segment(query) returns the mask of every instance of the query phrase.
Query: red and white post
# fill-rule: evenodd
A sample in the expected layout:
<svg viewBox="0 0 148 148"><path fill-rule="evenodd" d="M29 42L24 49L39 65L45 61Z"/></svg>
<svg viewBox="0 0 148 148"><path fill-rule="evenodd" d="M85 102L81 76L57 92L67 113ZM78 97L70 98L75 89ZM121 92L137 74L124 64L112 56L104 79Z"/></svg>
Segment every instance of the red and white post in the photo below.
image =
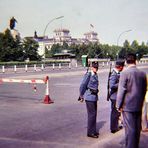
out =
<svg viewBox="0 0 148 148"><path fill-rule="evenodd" d="M44 101L45 104L49 104L54 103L50 98L49 93L49 77L47 75L45 80L46 86L46 91L45 94L46 92L45 96Z"/></svg>

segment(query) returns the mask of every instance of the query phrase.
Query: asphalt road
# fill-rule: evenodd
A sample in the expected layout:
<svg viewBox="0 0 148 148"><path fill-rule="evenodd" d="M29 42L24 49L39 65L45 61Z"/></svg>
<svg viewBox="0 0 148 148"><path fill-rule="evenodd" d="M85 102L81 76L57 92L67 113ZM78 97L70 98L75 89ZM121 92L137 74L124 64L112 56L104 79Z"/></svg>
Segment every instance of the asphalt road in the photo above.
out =
<svg viewBox="0 0 148 148"><path fill-rule="evenodd" d="M33 84L9 83L1 83L0 86L0 148L68 148L85 148L89 147L94 148L102 148L113 147L111 148L123 147L124 135L124 129L115 134L111 134L109 128L110 102L106 101L106 97L107 79L109 68L106 69L100 69L98 73L99 79L99 97L98 106L97 125L97 129L100 134L99 139L94 139L86 137L87 121L87 117L85 103L79 103L77 100L79 93L78 89L83 75L86 71L84 69L74 70L52 71L41 72L31 73L21 73L1 74L0 76L4 77L22 79L42 79L48 74L50 78L49 86L50 98L55 102L52 104L44 104L43 100L45 96L45 84L37 84L37 92L33 91ZM140 147L143 148L148 144L148 133L142 133ZM140 68L148 73L147 64L142 67L140 65Z"/></svg>

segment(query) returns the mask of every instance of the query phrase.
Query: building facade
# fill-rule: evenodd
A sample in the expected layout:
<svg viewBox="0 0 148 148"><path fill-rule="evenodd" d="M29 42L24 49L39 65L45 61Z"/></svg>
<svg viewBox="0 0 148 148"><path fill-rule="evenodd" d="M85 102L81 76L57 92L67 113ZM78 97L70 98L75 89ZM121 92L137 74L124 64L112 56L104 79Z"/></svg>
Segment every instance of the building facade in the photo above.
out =
<svg viewBox="0 0 148 148"><path fill-rule="evenodd" d="M68 44L69 45L74 44L78 45L81 44L98 43L99 43L99 40L97 36L98 34L96 32L92 31L88 32L84 34L84 38L72 38L70 34L70 31L67 29L59 28L61 29L56 29L54 30L54 34L53 38L48 38L48 36L42 37L38 37L37 34L35 34L34 39L39 43L39 47L38 49L39 55L43 56L44 58L45 54L45 49L46 49L50 50L52 46L52 45L56 44L63 45L64 42Z"/></svg>

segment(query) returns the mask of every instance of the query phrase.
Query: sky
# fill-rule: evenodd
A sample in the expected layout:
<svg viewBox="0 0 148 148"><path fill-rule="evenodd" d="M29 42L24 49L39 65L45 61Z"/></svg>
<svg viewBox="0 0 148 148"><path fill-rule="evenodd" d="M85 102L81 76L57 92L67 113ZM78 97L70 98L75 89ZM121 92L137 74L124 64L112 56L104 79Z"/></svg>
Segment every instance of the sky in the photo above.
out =
<svg viewBox="0 0 148 148"><path fill-rule="evenodd" d="M148 0L0 0L0 32L4 32L6 28L9 28L9 20L13 15L17 21L16 28L19 32L22 37L33 36L35 31L37 31L38 36L43 36L46 25L49 24L45 33L50 38L52 38L54 34L53 31L58 28L70 29L70 35L74 38L83 38L85 33L90 31L94 31L98 33L98 37L101 44L118 45L123 45L124 41L127 40L131 43L136 39L140 45L143 42L148 43ZM60 16L64 16L63 18L50 21L56 18ZM89 25L91 24L94 26L93 28ZM127 30L132 30L128 32Z"/></svg>

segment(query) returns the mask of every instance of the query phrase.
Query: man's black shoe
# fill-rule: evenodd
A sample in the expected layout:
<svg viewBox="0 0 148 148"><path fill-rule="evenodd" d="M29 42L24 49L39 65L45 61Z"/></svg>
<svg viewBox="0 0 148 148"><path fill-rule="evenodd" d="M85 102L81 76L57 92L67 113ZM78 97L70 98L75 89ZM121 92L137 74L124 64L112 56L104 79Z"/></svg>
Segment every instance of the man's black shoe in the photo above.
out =
<svg viewBox="0 0 148 148"><path fill-rule="evenodd" d="M120 130L111 130L111 133L115 133L119 131Z"/></svg>
<svg viewBox="0 0 148 148"><path fill-rule="evenodd" d="M97 132L94 134L99 136L99 133Z"/></svg>
<svg viewBox="0 0 148 148"><path fill-rule="evenodd" d="M124 126L119 126L118 129L114 130L111 130L111 133L115 133L122 129L123 127Z"/></svg>
<svg viewBox="0 0 148 148"><path fill-rule="evenodd" d="M119 129L120 131L123 127L121 124L119 127Z"/></svg>
<svg viewBox="0 0 148 148"><path fill-rule="evenodd" d="M98 134L87 134L88 137L94 138L98 138L99 137Z"/></svg>

